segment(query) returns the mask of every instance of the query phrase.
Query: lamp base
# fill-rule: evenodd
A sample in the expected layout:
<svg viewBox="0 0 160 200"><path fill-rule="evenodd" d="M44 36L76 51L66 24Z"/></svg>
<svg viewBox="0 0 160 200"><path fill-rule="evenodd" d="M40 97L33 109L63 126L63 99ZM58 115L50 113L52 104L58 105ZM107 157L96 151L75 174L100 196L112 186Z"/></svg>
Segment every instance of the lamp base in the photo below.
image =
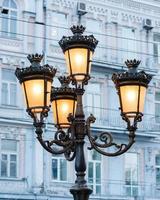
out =
<svg viewBox="0 0 160 200"><path fill-rule="evenodd" d="M88 185L82 186L77 185L73 186L70 190L70 193L73 195L74 199L75 200L88 200L89 199L89 195L92 193L92 189L87 186Z"/></svg>

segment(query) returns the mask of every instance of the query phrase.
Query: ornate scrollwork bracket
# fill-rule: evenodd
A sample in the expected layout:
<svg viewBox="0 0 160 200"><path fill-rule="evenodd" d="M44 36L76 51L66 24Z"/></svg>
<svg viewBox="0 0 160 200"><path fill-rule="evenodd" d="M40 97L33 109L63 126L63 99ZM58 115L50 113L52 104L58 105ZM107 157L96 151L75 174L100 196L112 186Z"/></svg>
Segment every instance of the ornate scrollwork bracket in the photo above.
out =
<svg viewBox="0 0 160 200"><path fill-rule="evenodd" d="M54 135L54 139L49 141L50 140L44 140L43 137L43 131L44 123L42 122L38 122L40 123L34 123L35 128L36 128L35 132L37 136L37 138L40 143L43 147L43 148L52 154L64 154L64 155L68 161L72 161L75 157L75 144L73 132L72 133L70 128L65 132L64 130L60 129L56 131Z"/></svg>
<svg viewBox="0 0 160 200"><path fill-rule="evenodd" d="M86 121L86 129L87 135L89 139L91 145L92 146L87 149L94 149L100 153L106 156L116 156L120 155L124 153L134 144L135 140L134 141L135 135L135 133L136 127L132 126L128 126L130 125L127 126L131 128L127 128L129 131L129 136L128 134L129 140L128 144L117 144L113 142L113 137L111 133L107 132L103 132L98 135L94 136L91 133L91 123L94 123L96 119L92 114L91 114ZM115 147L116 149L116 151L112 153L111 152L107 152L104 150L102 150L110 147Z"/></svg>

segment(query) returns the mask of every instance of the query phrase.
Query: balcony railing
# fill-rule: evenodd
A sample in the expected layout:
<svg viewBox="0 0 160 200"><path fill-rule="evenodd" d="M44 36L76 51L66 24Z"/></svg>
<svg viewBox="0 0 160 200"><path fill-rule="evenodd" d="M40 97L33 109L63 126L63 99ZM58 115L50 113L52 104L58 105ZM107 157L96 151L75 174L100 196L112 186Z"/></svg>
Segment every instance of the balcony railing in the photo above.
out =
<svg viewBox="0 0 160 200"><path fill-rule="evenodd" d="M92 113L96 118L96 122L93 124L96 126L112 129L118 129L125 130L126 128L126 122L122 120L121 116L120 115L120 110L108 109L96 107L85 106L84 108L86 115L87 116L88 116ZM145 113L144 114L142 122L138 123L138 130L143 134L149 134L151 131L156 133L156 132L158 133L160 129L160 119L154 115Z"/></svg>

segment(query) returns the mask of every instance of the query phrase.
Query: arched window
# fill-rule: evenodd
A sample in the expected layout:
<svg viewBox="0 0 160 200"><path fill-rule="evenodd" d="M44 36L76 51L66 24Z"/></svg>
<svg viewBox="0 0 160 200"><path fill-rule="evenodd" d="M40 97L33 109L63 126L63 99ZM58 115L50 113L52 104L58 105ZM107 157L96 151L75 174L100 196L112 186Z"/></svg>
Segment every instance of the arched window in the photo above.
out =
<svg viewBox="0 0 160 200"><path fill-rule="evenodd" d="M2 36L8 36L14 38L16 37L17 27L17 6L14 0L4 0L2 6L3 7L2 14L2 25L1 29L2 33Z"/></svg>

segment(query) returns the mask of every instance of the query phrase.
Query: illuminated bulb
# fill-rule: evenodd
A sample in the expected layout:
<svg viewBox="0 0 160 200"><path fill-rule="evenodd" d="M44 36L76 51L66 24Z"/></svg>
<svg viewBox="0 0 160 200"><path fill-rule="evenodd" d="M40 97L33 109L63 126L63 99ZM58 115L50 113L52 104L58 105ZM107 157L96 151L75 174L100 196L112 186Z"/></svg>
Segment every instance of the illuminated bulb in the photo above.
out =
<svg viewBox="0 0 160 200"><path fill-rule="evenodd" d="M136 100L136 95L134 91L128 91L126 95L127 95L128 102L129 100L131 102Z"/></svg>
<svg viewBox="0 0 160 200"><path fill-rule="evenodd" d="M64 113L68 111L68 105L65 103L63 103L62 106L62 112L64 112Z"/></svg>
<svg viewBox="0 0 160 200"><path fill-rule="evenodd" d="M42 89L41 85L37 84L36 83L33 87L33 93L36 95L38 95L42 93Z"/></svg>
<svg viewBox="0 0 160 200"><path fill-rule="evenodd" d="M83 61L83 56L79 54L76 54L75 57L75 61L78 66L82 66L81 65Z"/></svg>

